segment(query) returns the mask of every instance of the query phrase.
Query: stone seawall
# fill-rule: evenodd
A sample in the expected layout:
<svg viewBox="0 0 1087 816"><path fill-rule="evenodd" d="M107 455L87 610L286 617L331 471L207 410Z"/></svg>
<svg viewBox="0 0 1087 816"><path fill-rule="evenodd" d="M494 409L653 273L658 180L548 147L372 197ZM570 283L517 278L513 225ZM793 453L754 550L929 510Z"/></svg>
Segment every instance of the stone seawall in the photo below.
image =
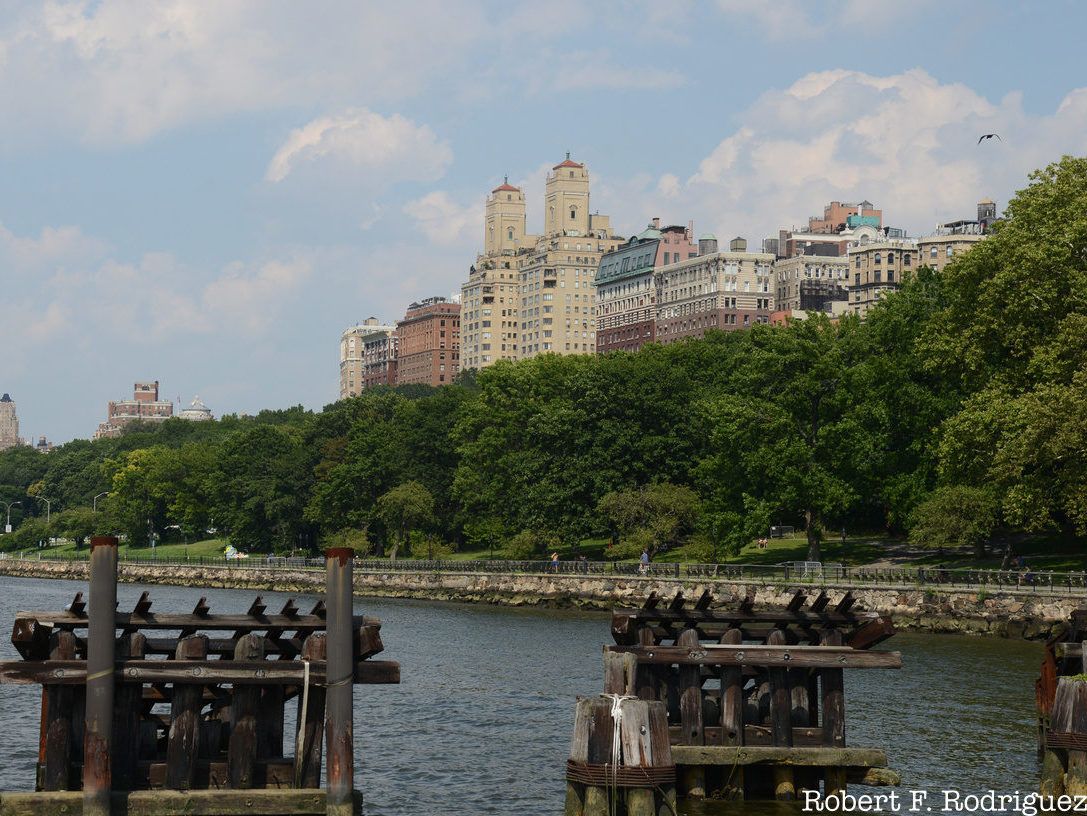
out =
<svg viewBox="0 0 1087 816"><path fill-rule="evenodd" d="M798 587L816 593L820 587L781 583L744 583L720 580L668 579L634 576L613 576L398 572L355 572L355 584L358 595L526 606L606 610L619 606L639 606L652 591L668 597L680 589L689 597L697 597L708 588L721 605L735 604L753 591L759 607L784 607ZM1030 639L1045 638L1076 609L1087 605L1084 593L1067 595L1027 590L1011 591L945 587L936 589L911 586L868 586L826 585L833 602L851 590L861 609L892 615L898 628L932 632L977 634ZM324 571L304 570L120 564L118 577L124 582L307 593L321 592L324 586ZM0 574L17 577L87 580L86 562L55 562L0 559Z"/></svg>

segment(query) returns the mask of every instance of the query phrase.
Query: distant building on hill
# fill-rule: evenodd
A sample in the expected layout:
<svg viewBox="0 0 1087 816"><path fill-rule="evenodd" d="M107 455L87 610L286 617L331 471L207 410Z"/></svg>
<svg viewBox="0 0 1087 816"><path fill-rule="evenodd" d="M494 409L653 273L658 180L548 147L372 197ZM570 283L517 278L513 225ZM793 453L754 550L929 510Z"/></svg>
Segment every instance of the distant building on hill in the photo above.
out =
<svg viewBox="0 0 1087 816"><path fill-rule="evenodd" d="M212 412L197 395L187 408L181 410L178 414L179 418L191 421L209 421L214 419Z"/></svg>
<svg viewBox="0 0 1087 816"><path fill-rule="evenodd" d="M119 436L125 426L135 421L162 422L174 416L174 404L170 401L159 401L159 381L135 383L132 400L110 401L107 407L107 420L99 425L94 435L94 439L115 437Z"/></svg>
<svg viewBox="0 0 1087 816"><path fill-rule="evenodd" d="M16 409L16 405L8 393L4 393L0 399L0 451L20 444L19 425Z"/></svg>

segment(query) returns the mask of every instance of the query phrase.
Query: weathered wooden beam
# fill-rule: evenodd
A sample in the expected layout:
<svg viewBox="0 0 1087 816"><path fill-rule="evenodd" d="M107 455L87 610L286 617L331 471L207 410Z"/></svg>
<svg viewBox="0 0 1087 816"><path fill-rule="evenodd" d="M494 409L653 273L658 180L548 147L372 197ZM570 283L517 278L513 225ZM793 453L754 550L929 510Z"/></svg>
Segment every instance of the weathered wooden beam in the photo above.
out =
<svg viewBox="0 0 1087 816"><path fill-rule="evenodd" d="M245 615L208 615L157 613L140 614L117 612L115 618L117 628L136 628L141 629L211 631L232 630L244 632L261 631L272 629L291 629L307 632L325 629L325 617L315 615L290 617L283 615L266 615L258 619ZM74 615L68 612L34 611L19 611L15 617L33 619L42 624L49 624L63 628L86 628L88 624L87 616ZM353 627L379 624L377 619L365 616L354 616Z"/></svg>
<svg viewBox="0 0 1087 816"><path fill-rule="evenodd" d="M111 798L112 812L131 816L252 816L264 813L285 816L323 816L326 812L326 796L323 790L272 789L241 791L219 790L166 791L161 790L114 793ZM85 816L81 792L51 792L47 793L0 793L0 816L54 816L61 812L69 816ZM355 798L361 810L361 794Z"/></svg>
<svg viewBox="0 0 1087 816"><path fill-rule="evenodd" d="M717 666L726 665L797 668L902 668L900 652L857 651L848 647L745 645L704 644L696 647L676 646L607 646L607 650L634 653L640 663Z"/></svg>
<svg viewBox="0 0 1087 816"><path fill-rule="evenodd" d="M692 745L704 744L703 728L704 728L701 672L699 665L685 665L680 667L678 680L679 686L679 702L681 726L681 744ZM682 784L687 797L693 799L703 799L706 795L706 782L704 770L697 767L690 767L683 775ZM680 647L699 649L698 635L694 629L687 629L676 639Z"/></svg>
<svg viewBox="0 0 1087 816"><path fill-rule="evenodd" d="M855 649L867 650L893 636L897 632L891 620L881 617L866 624L850 634L845 639L845 644Z"/></svg>
<svg viewBox="0 0 1087 816"><path fill-rule="evenodd" d="M196 763L200 746L200 714L203 703L203 684L190 682L203 678L199 669L188 673L188 682L179 682L174 686L171 707L171 719L168 733L166 787L175 790L189 790L194 787ZM161 662L172 667L184 664L199 667L206 665L207 645L207 636L196 634L182 638L177 648L177 661Z"/></svg>
<svg viewBox="0 0 1087 816"><path fill-rule="evenodd" d="M744 766L764 764L769 765L819 767L882 768L887 766L887 754L883 749L849 748L754 746L699 746L673 745L671 749L672 758L676 765L710 765L725 766L740 765Z"/></svg>
<svg viewBox="0 0 1087 816"><path fill-rule="evenodd" d="M326 694L324 687L311 687L298 695L297 710L298 732L295 736L295 762L293 776L295 787L316 787L320 784L321 768L324 745L324 713ZM303 646L302 659L311 663L325 662L326 654L326 639L324 633L314 633L307 638Z"/></svg>
<svg viewBox="0 0 1087 816"><path fill-rule="evenodd" d="M230 788L245 789L254 787L254 770L257 753L258 710L262 689L258 686L239 686L233 690L231 706L231 729L228 748L228 776ZM263 638L250 634L240 638L235 653L236 662L258 662L263 660ZM259 597L251 609L264 608Z"/></svg>
<svg viewBox="0 0 1087 816"><path fill-rule="evenodd" d="M217 661L210 663L204 661L122 660L115 664L114 678L120 683L185 683L197 680L204 685L225 684L298 685L303 681L304 671L300 661L265 661L249 662ZM22 661L0 662L0 684L52 684L83 685L87 676L86 661L71 661ZM399 684L400 670L398 662L368 660L355 663L354 684ZM326 663L311 663L310 682L325 684Z"/></svg>
<svg viewBox="0 0 1087 816"><path fill-rule="evenodd" d="M797 747L820 747L824 745L821 729L816 727L792 727L792 744ZM751 746L773 746L773 737L770 727L748 724L743 727L743 744ZM706 726L703 730L705 745L728 745L728 731L720 726ZM669 731L673 744L679 744L682 734L681 725L671 725Z"/></svg>
<svg viewBox="0 0 1087 816"><path fill-rule="evenodd" d="M43 696L44 744L42 753L41 788L47 791L60 791L70 789L72 780L73 688L59 685L46 685ZM75 657L75 639L73 633L61 631L52 636L51 658L61 660Z"/></svg>

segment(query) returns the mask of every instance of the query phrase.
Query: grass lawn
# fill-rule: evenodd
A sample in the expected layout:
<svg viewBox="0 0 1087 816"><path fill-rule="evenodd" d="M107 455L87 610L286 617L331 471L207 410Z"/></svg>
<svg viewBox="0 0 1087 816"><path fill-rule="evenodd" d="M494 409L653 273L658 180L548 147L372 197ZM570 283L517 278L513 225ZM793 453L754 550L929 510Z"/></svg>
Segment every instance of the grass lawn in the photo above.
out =
<svg viewBox="0 0 1087 816"><path fill-rule="evenodd" d="M159 545L152 550L149 546L132 548L123 543L118 546L118 552L120 556L130 555L149 559L152 555L163 558L206 557L222 557L224 549L229 542L225 539L215 538L184 544L180 543ZM72 543L67 542L56 546L46 548L40 551L54 556L63 555L72 555L86 558L88 551L87 547L77 550ZM29 550L22 553L33 555L37 550Z"/></svg>

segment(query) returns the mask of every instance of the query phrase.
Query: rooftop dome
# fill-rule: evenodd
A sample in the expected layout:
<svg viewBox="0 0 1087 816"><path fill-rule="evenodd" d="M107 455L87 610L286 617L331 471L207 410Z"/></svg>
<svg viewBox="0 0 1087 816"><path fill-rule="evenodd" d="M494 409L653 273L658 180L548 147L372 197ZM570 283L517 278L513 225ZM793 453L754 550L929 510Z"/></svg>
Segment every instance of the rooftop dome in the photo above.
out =
<svg viewBox="0 0 1087 816"><path fill-rule="evenodd" d="M9 395L9 394L5 392L1 398L0 396L0 402L9 403L7 402L12 402L12 400Z"/></svg>
<svg viewBox="0 0 1087 816"><path fill-rule="evenodd" d="M212 413L197 395L188 408L183 409L179 414L180 418L193 421L202 421L214 419Z"/></svg>
<svg viewBox="0 0 1087 816"><path fill-rule="evenodd" d="M706 233L701 235L698 240L717 240L715 234L711 233Z"/></svg>

